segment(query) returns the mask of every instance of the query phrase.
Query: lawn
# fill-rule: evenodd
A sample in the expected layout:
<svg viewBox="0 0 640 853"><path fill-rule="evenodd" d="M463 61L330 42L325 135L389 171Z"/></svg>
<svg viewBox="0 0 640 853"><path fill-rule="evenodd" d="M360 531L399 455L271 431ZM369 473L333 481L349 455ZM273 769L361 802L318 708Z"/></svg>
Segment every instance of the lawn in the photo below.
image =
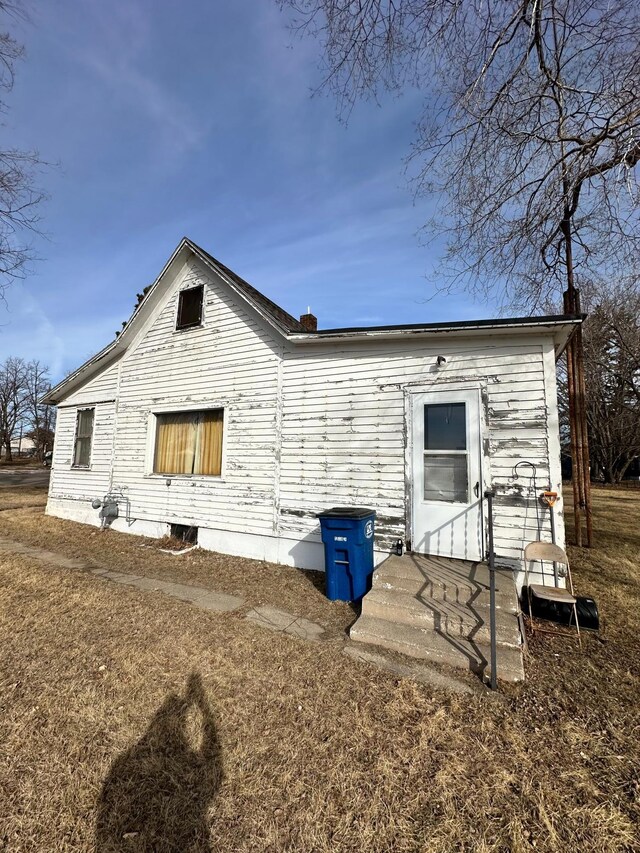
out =
<svg viewBox="0 0 640 853"><path fill-rule="evenodd" d="M0 536L18 539L22 542L83 559L88 562L129 573L135 572L161 580L179 580L184 583L213 588L219 591L247 598L254 605L268 604L324 624L330 630L343 636L356 617L353 608L345 603L328 601L324 595L324 573L306 572L259 561L234 557L231 572L229 556L202 551L176 556L162 553L158 540L106 531L43 515L47 493L42 489L22 488L0 491ZM5 507L12 511L2 512Z"/></svg>
<svg viewBox="0 0 640 853"><path fill-rule="evenodd" d="M640 849L640 616L640 494L598 491L595 496L596 546L591 552L572 553L576 586L596 598L607 621L603 640L587 635L583 650L544 634L531 640L526 684L503 689L499 698L450 695L389 675L342 655L344 627L354 615L346 606L330 604L302 572L210 554L162 555L135 537L95 530L44 517L35 500L0 512L0 535L160 578L162 572L254 599L259 584L269 602L279 589L292 611L306 600L306 615L331 626L327 641L313 644L282 634L273 635L243 620L243 613L211 614L158 594L107 583L90 574L49 567L18 556L0 556L0 849L10 851L155 851L285 851L293 853L504 851L630 851ZM13 502L3 492L0 510Z"/></svg>

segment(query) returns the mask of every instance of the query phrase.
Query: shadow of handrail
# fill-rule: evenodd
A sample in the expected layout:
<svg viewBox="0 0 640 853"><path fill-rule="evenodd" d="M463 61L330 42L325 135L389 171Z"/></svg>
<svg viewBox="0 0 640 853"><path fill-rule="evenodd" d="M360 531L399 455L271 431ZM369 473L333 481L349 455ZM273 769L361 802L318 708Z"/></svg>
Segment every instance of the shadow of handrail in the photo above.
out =
<svg viewBox="0 0 640 853"><path fill-rule="evenodd" d="M478 562L460 561L412 553L406 555L413 563L425 582L415 596L432 613L434 631L468 660L470 670L477 673L482 680L488 663L474 638L484 622L473 603L487 586L474 579ZM452 580L465 583L469 586L470 592L469 598L463 603L456 599L456 603L434 598L426 593L432 589L435 581L447 588ZM445 623L452 615L460 619L461 628L464 623L462 616L464 609L476 619L476 625L472 627L466 635L462 631L459 638L449 632ZM456 613L453 604L458 605L460 612ZM466 640L470 649L459 641Z"/></svg>

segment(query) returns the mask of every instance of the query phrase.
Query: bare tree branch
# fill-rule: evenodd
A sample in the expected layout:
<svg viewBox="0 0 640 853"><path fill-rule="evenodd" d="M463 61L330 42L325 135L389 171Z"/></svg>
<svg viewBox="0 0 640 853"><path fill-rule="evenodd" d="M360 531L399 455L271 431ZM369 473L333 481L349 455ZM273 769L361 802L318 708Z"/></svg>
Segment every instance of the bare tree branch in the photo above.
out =
<svg viewBox="0 0 640 853"><path fill-rule="evenodd" d="M0 297L8 284L15 279L23 277L33 256L28 236L38 232L39 216L38 208L46 196L37 186L41 170L47 165L35 151L23 151L11 148L0 151ZM24 57L24 49L9 32L0 32L0 92L9 93L13 87L17 63ZM19 1L0 0L0 26L4 26L12 19L27 18ZM7 112L7 102L0 99L0 112Z"/></svg>
<svg viewBox="0 0 640 853"><path fill-rule="evenodd" d="M640 456L640 288L636 279L628 277L619 282L618 292L614 294L606 283L587 283L583 291L589 316L583 327L585 370L588 377L585 406L588 426L591 467L594 476L612 483L619 482L635 458ZM566 436L568 428L568 414L566 402L566 371L562 365L559 371L559 396L562 431Z"/></svg>
<svg viewBox="0 0 640 853"><path fill-rule="evenodd" d="M634 0L280 0L280 5L293 11L294 28L322 40L325 85L337 94L340 111L347 114L356 99L416 85L425 95L425 109L418 121L418 133L408 162L418 194L436 194L441 203L436 217L424 225L427 237L445 233L449 243L443 270L445 289L462 287L480 297L497 297L509 309L537 309L567 281L565 241L573 241L573 262L578 278L604 277L614 271L613 281L640 259L639 192L635 171L640 159L640 5Z"/></svg>

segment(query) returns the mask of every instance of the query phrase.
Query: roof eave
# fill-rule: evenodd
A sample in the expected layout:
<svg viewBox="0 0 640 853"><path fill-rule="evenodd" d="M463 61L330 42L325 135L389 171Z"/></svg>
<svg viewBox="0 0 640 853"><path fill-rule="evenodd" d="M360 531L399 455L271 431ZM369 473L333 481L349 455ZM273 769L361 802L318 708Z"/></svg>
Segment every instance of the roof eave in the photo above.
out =
<svg viewBox="0 0 640 853"><path fill-rule="evenodd" d="M252 300L236 286L233 280L219 264L211 256L186 237L185 242L196 257L210 269L223 279L226 285L247 305L260 316L262 320L278 333L281 337L286 339L291 330L288 327L280 324L272 317L263 310L258 303Z"/></svg>
<svg viewBox="0 0 640 853"><path fill-rule="evenodd" d="M456 337L467 336L471 334L479 336L510 333L533 334L544 330L551 331L561 344L563 350L576 328L583 322L585 315L556 315L547 317L463 322L447 324L416 324L396 326L344 329L331 329L305 333L293 332L286 335L289 341L302 344L343 341L381 340L414 337L426 338L433 337Z"/></svg>
<svg viewBox="0 0 640 853"><path fill-rule="evenodd" d="M66 396L73 391L76 385L82 384L83 375L90 371L100 362L105 359L112 353L114 358L108 360L108 363L112 363L122 353L126 350L126 346L122 346L118 347L119 342L119 338L113 341L97 354L78 368L55 386L45 395L41 398L40 403L47 405L57 405Z"/></svg>

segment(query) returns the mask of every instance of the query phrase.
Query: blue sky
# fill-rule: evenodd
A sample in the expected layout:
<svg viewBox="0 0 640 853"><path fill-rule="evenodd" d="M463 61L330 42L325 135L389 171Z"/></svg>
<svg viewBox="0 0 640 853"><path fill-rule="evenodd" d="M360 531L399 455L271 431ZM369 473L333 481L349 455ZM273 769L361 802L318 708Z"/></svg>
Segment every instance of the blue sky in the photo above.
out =
<svg viewBox="0 0 640 853"><path fill-rule="evenodd" d="M166 0L30 0L31 24L12 28L28 49L5 115L4 144L39 149L42 158L56 164L42 178L50 199L42 208L44 238L35 242L40 259L24 282L13 285L0 312L0 357L19 355L48 362L56 381L106 344L132 309L137 292L154 280L182 236L187 235L296 316L311 306L322 327L463 319L487 316L492 310L463 296L436 296L428 277L439 250L422 246L418 231L430 214L432 201L415 201L404 174L404 158L409 151L422 98L414 90L376 104L357 104L347 126L338 122L333 98L309 95L319 81L319 44L293 36L282 13L271 0L187 0L180 4Z"/></svg>

